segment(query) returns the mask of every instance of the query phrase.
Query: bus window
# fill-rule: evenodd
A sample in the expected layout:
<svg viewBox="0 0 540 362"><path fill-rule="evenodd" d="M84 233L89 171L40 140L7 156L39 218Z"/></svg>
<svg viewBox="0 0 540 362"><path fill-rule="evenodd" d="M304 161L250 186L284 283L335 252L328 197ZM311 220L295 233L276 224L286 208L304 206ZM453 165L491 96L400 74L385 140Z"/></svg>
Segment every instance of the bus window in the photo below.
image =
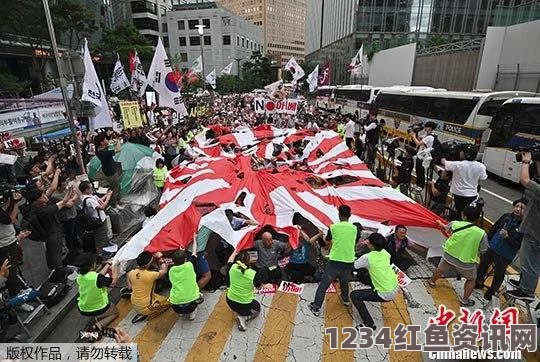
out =
<svg viewBox="0 0 540 362"><path fill-rule="evenodd" d="M448 117L446 121L453 123L460 124L465 124L467 120L471 114L474 108L478 102L478 100L460 99L451 99L449 108Z"/></svg>
<svg viewBox="0 0 540 362"><path fill-rule="evenodd" d="M450 104L450 99L446 98L435 98L432 105L431 112L431 116L430 118L438 120L444 120L448 119L448 111Z"/></svg>
<svg viewBox="0 0 540 362"><path fill-rule="evenodd" d="M535 135L540 135L540 104L523 104L518 103L514 104L508 104L501 108L496 112L491 125L492 132L488 144L489 147L505 147L509 140L517 133L521 133Z"/></svg>
<svg viewBox="0 0 540 362"><path fill-rule="evenodd" d="M431 107L433 102L433 98L431 97L427 97L415 96L417 97L412 97L413 99L412 109L410 113L416 116L428 118L431 118Z"/></svg>
<svg viewBox="0 0 540 362"><path fill-rule="evenodd" d="M493 117L495 113L501 106L506 100L507 99L503 99L499 100L492 100L484 102L480 107L477 114L481 115Z"/></svg>

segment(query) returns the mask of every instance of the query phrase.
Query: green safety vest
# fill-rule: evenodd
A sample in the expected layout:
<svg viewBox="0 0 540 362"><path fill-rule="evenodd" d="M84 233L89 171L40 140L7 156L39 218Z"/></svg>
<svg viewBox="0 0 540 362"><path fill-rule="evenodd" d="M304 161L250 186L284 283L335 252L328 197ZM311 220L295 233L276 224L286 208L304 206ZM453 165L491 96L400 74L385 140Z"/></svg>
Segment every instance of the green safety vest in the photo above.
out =
<svg viewBox="0 0 540 362"><path fill-rule="evenodd" d="M169 279L172 285L169 298L171 304L177 305L190 303L196 300L200 297L200 293L196 278L196 274L192 262L185 262L184 264L172 266L169 271Z"/></svg>
<svg viewBox="0 0 540 362"><path fill-rule="evenodd" d="M342 137L344 137L345 133L344 125L340 123L338 123L337 128L337 133Z"/></svg>
<svg viewBox="0 0 540 362"><path fill-rule="evenodd" d="M105 308L109 303L108 293L107 288L96 288L98 275L95 271L91 271L83 275L79 275L76 280L77 281L79 294L78 299L78 306L80 311L85 312L94 312Z"/></svg>
<svg viewBox="0 0 540 362"><path fill-rule="evenodd" d="M160 169L156 167L155 166L153 174L155 186L159 188L164 186L166 175L168 170L167 170L166 166L164 166Z"/></svg>
<svg viewBox="0 0 540 362"><path fill-rule="evenodd" d="M332 239L332 244L329 256L329 260L350 263L354 262L355 258L355 250L357 235L357 227L348 221L342 221L331 225L330 228Z"/></svg>
<svg viewBox="0 0 540 362"><path fill-rule="evenodd" d="M453 233L446 241L443 246L443 251L464 263L470 264L479 263L479 246L485 234L484 230L475 225L475 226ZM454 221L452 225L452 230L456 230L463 227L472 224L467 221Z"/></svg>
<svg viewBox="0 0 540 362"><path fill-rule="evenodd" d="M392 268L390 263L391 255L384 249L380 251L372 251L367 254L368 262L369 264L368 271L373 284L375 292L387 293L393 291L398 285L398 281L396 273Z"/></svg>
<svg viewBox="0 0 540 362"><path fill-rule="evenodd" d="M241 268L237 264L233 264L229 271L230 285L227 292L227 297L232 301L242 304L248 304L252 302L254 298L254 286L253 281L255 277L256 273L253 269L247 269L243 274Z"/></svg>

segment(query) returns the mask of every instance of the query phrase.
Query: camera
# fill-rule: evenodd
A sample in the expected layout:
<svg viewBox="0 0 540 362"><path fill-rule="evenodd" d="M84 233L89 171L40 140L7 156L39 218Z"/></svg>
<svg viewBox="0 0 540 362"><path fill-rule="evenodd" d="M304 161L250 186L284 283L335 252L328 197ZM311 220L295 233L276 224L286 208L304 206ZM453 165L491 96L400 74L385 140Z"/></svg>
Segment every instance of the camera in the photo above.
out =
<svg viewBox="0 0 540 362"><path fill-rule="evenodd" d="M408 127L407 130L408 134L410 132L416 133L415 134L420 132L424 129L424 125L423 122L420 122L413 124Z"/></svg>
<svg viewBox="0 0 540 362"><path fill-rule="evenodd" d="M16 187L5 183L1 183L3 184L0 184L0 204L4 204L6 201L10 200L19 201L23 197L24 193L25 186L18 186ZM18 199L14 196L18 194Z"/></svg>
<svg viewBox="0 0 540 362"><path fill-rule="evenodd" d="M536 162L540 161L540 143L536 143L531 147L522 147L511 150L519 153L516 153L516 162L521 163L522 161L522 157L524 152L530 152L531 154L531 160L532 162Z"/></svg>

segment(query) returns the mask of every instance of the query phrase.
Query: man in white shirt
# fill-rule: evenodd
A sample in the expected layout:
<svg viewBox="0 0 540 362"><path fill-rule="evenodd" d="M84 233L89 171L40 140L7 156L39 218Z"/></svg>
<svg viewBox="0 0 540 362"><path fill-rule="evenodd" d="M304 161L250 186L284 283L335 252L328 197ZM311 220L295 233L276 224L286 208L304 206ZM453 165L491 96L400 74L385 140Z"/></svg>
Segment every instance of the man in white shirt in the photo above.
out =
<svg viewBox="0 0 540 362"><path fill-rule="evenodd" d="M420 139L418 138L418 134L413 133L412 131L408 131L416 145L417 153L426 149L432 148L434 143L435 136L432 131L437 127L436 123L429 121L424 126L424 136ZM425 185L425 169L420 158L416 157L416 184L419 188L423 189Z"/></svg>
<svg viewBox="0 0 540 362"><path fill-rule="evenodd" d="M103 252L102 248L108 245L109 241L106 220L107 215L104 210L108 207L113 193L110 189L105 196L101 198L94 195L93 194L92 184L88 181L84 181L80 183L79 188L82 194L82 205L83 211L87 216L101 220L101 224L92 230L85 230L86 233L92 234L95 245L95 250L99 257ZM92 248L88 245L84 245L85 251L89 252ZM83 245L89 241L87 240L83 240Z"/></svg>
<svg viewBox="0 0 540 362"><path fill-rule="evenodd" d="M477 152L475 146L471 144L466 144L460 152L460 157L461 161L448 161L442 158L441 162L447 171L453 171L453 176L451 182L450 191L454 196L454 201L456 212L460 215L464 208L469 205L478 198L478 190L479 180L487 180L486 166L476 160Z"/></svg>
<svg viewBox="0 0 540 362"><path fill-rule="evenodd" d="M348 148L351 149L353 145L353 141L355 129L355 122L351 119L345 118L349 121L345 124L344 128L345 134L345 141Z"/></svg>

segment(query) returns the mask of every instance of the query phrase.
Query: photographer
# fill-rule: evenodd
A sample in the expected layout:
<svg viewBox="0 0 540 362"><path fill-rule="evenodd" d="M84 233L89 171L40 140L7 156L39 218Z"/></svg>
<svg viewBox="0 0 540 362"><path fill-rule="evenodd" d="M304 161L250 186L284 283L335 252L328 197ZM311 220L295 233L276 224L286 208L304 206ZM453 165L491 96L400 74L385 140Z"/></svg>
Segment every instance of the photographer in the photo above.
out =
<svg viewBox="0 0 540 362"><path fill-rule="evenodd" d="M434 135L433 130L437 127L436 123L430 121L425 123L424 128L424 136L419 140L419 135L420 129L410 128L407 131L416 145L416 151L418 152L422 151L426 149L433 148L434 141L436 136ZM425 169L420 158L416 158L416 184L419 188L423 189L425 185Z"/></svg>
<svg viewBox="0 0 540 362"><path fill-rule="evenodd" d="M525 188L524 197L528 198L529 202L525 211L519 230L524 235L519 253L519 257L521 272L519 281L513 280L509 280L509 284L517 288L507 293L514 298L530 301L534 301L534 295L540 273L540 264L538 260L540 259L540 222L540 186L538 179L530 180L530 167L532 156L530 152L526 152L522 154L520 181ZM540 161L536 160L536 169L540 170Z"/></svg>
<svg viewBox="0 0 540 362"><path fill-rule="evenodd" d="M474 145L470 144L465 144L460 151L460 161L448 161L442 157L441 163L445 170L453 173L451 182L450 191L453 194L455 207L457 214L460 215L464 209L478 198L478 192L479 180L487 180L486 166L476 160L477 156L477 151Z"/></svg>
<svg viewBox="0 0 540 362"><path fill-rule="evenodd" d="M22 198L20 194L9 188L4 186L0 192L0 262L4 262L4 260L9 259L9 272L7 276L6 284L10 297L14 297L18 295L21 290L21 286L18 277L18 241L24 239L29 236L30 232L24 230L17 235L14 223L17 222L18 208L18 204ZM24 303L21 307L24 311L33 311L32 307Z"/></svg>

